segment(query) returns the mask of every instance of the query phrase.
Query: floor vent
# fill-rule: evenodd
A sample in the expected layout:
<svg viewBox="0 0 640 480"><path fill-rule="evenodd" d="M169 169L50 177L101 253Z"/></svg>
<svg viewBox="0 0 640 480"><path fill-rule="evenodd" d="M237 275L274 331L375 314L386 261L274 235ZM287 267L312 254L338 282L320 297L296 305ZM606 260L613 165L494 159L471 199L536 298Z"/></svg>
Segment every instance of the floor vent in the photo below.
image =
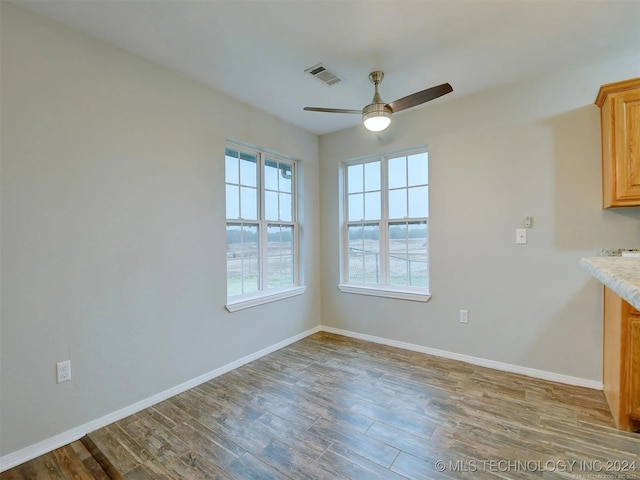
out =
<svg viewBox="0 0 640 480"><path fill-rule="evenodd" d="M308 73L315 78L319 80L326 85L331 86L341 83L345 80L336 74L330 71L322 64L318 64L305 70L306 73Z"/></svg>

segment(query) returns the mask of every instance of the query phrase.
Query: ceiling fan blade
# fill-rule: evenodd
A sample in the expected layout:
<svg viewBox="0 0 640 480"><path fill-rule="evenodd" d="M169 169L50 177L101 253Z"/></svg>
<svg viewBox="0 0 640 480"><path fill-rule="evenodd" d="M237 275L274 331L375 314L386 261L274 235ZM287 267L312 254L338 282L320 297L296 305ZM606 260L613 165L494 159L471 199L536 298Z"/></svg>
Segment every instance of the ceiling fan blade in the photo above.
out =
<svg viewBox="0 0 640 480"><path fill-rule="evenodd" d="M302 110L309 111L321 112L332 113L337 113L358 114L362 114L362 110L344 109L325 108L319 107L304 107L304 109Z"/></svg>
<svg viewBox="0 0 640 480"><path fill-rule="evenodd" d="M454 91L449 83L444 84L440 85L423 90L404 97L388 104L394 112L400 111L422 104Z"/></svg>

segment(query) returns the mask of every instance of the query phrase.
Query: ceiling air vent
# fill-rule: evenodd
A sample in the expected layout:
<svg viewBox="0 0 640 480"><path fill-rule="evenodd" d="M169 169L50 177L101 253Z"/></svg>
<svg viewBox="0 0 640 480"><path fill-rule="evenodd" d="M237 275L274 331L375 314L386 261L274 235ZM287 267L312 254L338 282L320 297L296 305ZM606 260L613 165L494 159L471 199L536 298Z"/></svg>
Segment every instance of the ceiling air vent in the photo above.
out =
<svg viewBox="0 0 640 480"><path fill-rule="evenodd" d="M330 71L322 64L318 64L305 70L305 72L329 86L332 86L341 83L344 79L334 73Z"/></svg>

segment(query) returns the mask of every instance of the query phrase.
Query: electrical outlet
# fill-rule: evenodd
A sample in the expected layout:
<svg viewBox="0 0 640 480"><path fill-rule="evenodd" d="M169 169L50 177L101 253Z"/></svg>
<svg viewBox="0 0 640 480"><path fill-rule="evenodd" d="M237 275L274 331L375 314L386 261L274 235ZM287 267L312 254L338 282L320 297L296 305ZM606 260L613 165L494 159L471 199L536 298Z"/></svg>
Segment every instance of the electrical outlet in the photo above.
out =
<svg viewBox="0 0 640 480"><path fill-rule="evenodd" d="M57 371L57 383L60 383L71 380L71 367L70 360L65 361L56 363Z"/></svg>
<svg viewBox="0 0 640 480"><path fill-rule="evenodd" d="M459 317L459 319L460 323L467 324L468 324L468 310L460 310Z"/></svg>
<svg viewBox="0 0 640 480"><path fill-rule="evenodd" d="M527 230L523 228L521 229L516 229L516 244L526 244L527 242Z"/></svg>

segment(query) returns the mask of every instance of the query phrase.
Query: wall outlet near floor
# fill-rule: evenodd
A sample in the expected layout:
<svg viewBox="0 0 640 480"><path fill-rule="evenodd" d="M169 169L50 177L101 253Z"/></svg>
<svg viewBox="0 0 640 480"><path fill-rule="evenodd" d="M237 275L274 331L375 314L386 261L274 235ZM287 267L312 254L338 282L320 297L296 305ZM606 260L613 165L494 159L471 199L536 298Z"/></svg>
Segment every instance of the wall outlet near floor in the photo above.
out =
<svg viewBox="0 0 640 480"><path fill-rule="evenodd" d="M71 367L70 360L65 361L56 363L57 379L57 383L60 383L71 380Z"/></svg>
<svg viewBox="0 0 640 480"><path fill-rule="evenodd" d="M460 323L467 324L468 324L468 310L460 310L459 317L459 319Z"/></svg>

